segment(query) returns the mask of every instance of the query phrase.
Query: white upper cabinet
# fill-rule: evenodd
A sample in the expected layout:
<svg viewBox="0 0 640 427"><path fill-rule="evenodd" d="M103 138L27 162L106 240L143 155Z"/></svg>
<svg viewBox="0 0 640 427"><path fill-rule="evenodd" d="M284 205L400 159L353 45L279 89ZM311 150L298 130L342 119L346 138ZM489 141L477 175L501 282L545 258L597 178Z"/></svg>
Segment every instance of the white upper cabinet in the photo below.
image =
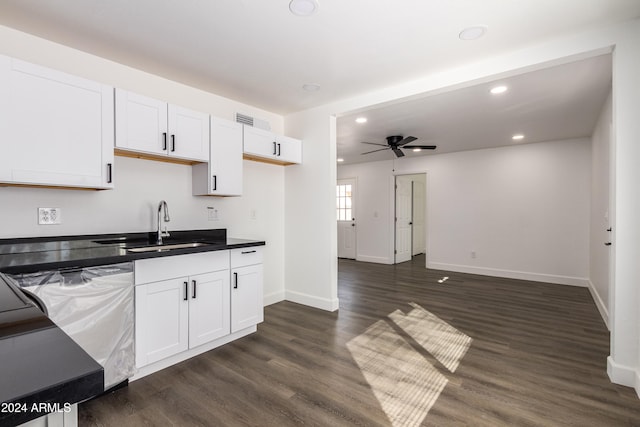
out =
<svg viewBox="0 0 640 427"><path fill-rule="evenodd" d="M242 195L243 183L243 131L240 123L222 119L215 117L211 117L210 127L211 131L210 154L207 164L197 164L192 167L192 187L194 195L237 196Z"/></svg>
<svg viewBox="0 0 640 427"><path fill-rule="evenodd" d="M270 131L245 125L243 125L244 131L243 141L245 158L252 160L264 161L266 162L286 165L302 163L302 143L300 140L276 134Z"/></svg>
<svg viewBox="0 0 640 427"><path fill-rule="evenodd" d="M180 160L198 162L207 162L209 157L209 115L120 89L115 90L115 145L117 149L130 153L138 153L145 157L168 160Z"/></svg>
<svg viewBox="0 0 640 427"><path fill-rule="evenodd" d="M113 88L102 84L4 56L0 56L0 133L2 137L0 161L0 182L20 185L53 186L104 189L113 188L114 175L113 166Z"/></svg>

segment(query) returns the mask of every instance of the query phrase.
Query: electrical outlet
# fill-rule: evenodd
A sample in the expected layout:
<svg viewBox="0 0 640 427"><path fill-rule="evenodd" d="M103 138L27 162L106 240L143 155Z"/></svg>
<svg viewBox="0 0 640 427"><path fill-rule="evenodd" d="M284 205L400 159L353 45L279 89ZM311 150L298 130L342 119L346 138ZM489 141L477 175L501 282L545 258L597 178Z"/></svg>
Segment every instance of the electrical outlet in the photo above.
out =
<svg viewBox="0 0 640 427"><path fill-rule="evenodd" d="M471 258L475 259L476 257L476 251L474 250L472 250L470 255L471 257Z"/></svg>
<svg viewBox="0 0 640 427"><path fill-rule="evenodd" d="M256 220L257 218L257 210L255 209L251 209L250 212L250 219L252 220Z"/></svg>
<svg viewBox="0 0 640 427"><path fill-rule="evenodd" d="M61 214L61 208L38 208L38 224L43 225L53 225L62 223Z"/></svg>
<svg viewBox="0 0 640 427"><path fill-rule="evenodd" d="M207 207L208 213L208 221L219 221L218 210L213 207L209 206L211 207Z"/></svg>

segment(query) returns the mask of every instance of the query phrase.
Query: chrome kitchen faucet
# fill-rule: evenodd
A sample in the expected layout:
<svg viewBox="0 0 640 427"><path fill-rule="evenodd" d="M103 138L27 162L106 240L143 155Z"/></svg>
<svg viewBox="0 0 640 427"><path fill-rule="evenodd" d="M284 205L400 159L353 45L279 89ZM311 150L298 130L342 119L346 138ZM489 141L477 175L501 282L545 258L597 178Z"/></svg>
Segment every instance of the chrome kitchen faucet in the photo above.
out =
<svg viewBox="0 0 640 427"><path fill-rule="evenodd" d="M163 242L163 237L169 237L170 235L168 231L167 231L165 226L165 231L162 231L162 222L161 213L164 205L164 222L170 222L170 218L167 204L165 200L161 200L158 207L157 217L158 221L157 238L157 244L162 246Z"/></svg>

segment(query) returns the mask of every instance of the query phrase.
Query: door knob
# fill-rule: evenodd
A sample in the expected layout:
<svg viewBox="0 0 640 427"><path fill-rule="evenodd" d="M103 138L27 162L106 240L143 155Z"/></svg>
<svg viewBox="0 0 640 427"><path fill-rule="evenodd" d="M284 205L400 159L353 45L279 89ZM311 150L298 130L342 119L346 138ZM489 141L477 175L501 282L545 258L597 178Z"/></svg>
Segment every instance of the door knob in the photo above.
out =
<svg viewBox="0 0 640 427"><path fill-rule="evenodd" d="M603 244L606 246L610 246L613 244L611 242L607 242Z"/></svg>

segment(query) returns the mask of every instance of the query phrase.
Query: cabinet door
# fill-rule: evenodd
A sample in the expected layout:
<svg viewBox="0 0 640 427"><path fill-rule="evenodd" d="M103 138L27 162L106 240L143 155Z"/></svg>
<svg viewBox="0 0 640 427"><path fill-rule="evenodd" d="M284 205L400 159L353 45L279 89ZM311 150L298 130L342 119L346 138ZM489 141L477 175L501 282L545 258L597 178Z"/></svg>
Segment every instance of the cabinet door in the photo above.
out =
<svg viewBox="0 0 640 427"><path fill-rule="evenodd" d="M216 195L237 196L242 195L243 183L243 163L242 154L243 150L242 133L242 124L213 117L211 119L211 154L209 162L210 172L209 182L210 190L209 194Z"/></svg>
<svg viewBox="0 0 640 427"><path fill-rule="evenodd" d="M275 134L269 131L244 125L243 128L244 135L243 136L243 147L244 153L272 159L276 157L277 153L277 144L275 138Z"/></svg>
<svg viewBox="0 0 640 427"><path fill-rule="evenodd" d="M173 157L206 162L209 160L209 114L198 112L174 105L168 104L168 116L169 134L168 147L169 155Z"/></svg>
<svg viewBox="0 0 640 427"><path fill-rule="evenodd" d="M0 133L3 139L0 161L0 181L9 183L96 188L113 188L113 88L88 80L0 55Z"/></svg>
<svg viewBox="0 0 640 427"><path fill-rule="evenodd" d="M188 349L188 278L179 278L135 286L136 310L135 316L136 344L136 366L141 367L181 352Z"/></svg>
<svg viewBox="0 0 640 427"><path fill-rule="evenodd" d="M167 103L162 101L119 89L115 89L115 146L122 149L139 152L160 155L166 155L168 146Z"/></svg>
<svg viewBox="0 0 640 427"><path fill-rule="evenodd" d="M229 270L214 272L190 277L189 314L189 347L193 348L218 338L228 335L230 331L230 301Z"/></svg>
<svg viewBox="0 0 640 427"><path fill-rule="evenodd" d="M238 268L232 270L231 310L231 331L232 333L257 324L263 321L263 269L262 264L259 264Z"/></svg>
<svg viewBox="0 0 640 427"><path fill-rule="evenodd" d="M278 159L283 162L288 163L293 163L298 164L302 163L302 144L300 140L294 138L278 135L276 141L278 145L277 148Z"/></svg>

